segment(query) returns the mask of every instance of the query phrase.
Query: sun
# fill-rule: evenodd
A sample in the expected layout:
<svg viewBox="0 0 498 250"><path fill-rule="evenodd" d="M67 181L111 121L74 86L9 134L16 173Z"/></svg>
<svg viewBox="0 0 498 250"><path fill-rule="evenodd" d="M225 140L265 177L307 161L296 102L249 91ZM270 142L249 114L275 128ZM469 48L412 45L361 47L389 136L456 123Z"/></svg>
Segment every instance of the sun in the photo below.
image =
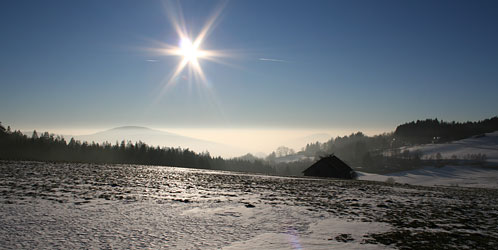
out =
<svg viewBox="0 0 498 250"><path fill-rule="evenodd" d="M196 46L193 44L189 38L183 38L180 40L179 53L182 57L183 55L183 60L186 60L188 63L196 61L203 56L204 52L200 50L198 45Z"/></svg>
<svg viewBox="0 0 498 250"><path fill-rule="evenodd" d="M207 87L208 83L200 62L206 60L213 62L225 64L219 58L229 57L226 52L219 50L208 50L203 47L204 42L213 30L217 20L220 15L224 5L220 5L207 20L196 36L193 36L192 29L188 29L183 18L180 6L167 8L171 12L167 14L171 21L172 26L176 32L179 42L176 46L159 41L160 48L152 48L152 50L163 56L174 56L180 58L175 70L171 72L170 77L164 82L164 88L166 89L181 81L178 79L188 79L188 83L197 83ZM179 11L172 11L176 9Z"/></svg>
<svg viewBox="0 0 498 250"><path fill-rule="evenodd" d="M196 79L200 83L206 83L206 78L202 69L199 59L203 59L217 62L217 58L226 56L221 51L205 50L201 49L201 46L212 24L210 24L202 30L200 34L195 39L191 39L187 36L187 32L178 31L179 42L179 46L174 46L166 44L163 44L163 48L159 49L160 54L167 56L179 56L181 59L176 68L167 82L166 87L172 84L183 71L186 67L188 70L188 74L187 79Z"/></svg>
<svg viewBox="0 0 498 250"><path fill-rule="evenodd" d="M199 59L206 59L211 60L215 57L221 56L220 54L213 51L207 50L202 50L200 47L204 39L204 35L200 35L194 40L191 39L183 33L179 33L179 46L174 46L166 45L164 49L162 49L162 54L169 56L177 56L181 58L181 59L176 69L173 73L166 85L170 85L175 80L177 76L182 73L185 68L188 68L188 74L187 78L190 79L195 78L201 82L205 82L206 78L204 74L200 64Z"/></svg>

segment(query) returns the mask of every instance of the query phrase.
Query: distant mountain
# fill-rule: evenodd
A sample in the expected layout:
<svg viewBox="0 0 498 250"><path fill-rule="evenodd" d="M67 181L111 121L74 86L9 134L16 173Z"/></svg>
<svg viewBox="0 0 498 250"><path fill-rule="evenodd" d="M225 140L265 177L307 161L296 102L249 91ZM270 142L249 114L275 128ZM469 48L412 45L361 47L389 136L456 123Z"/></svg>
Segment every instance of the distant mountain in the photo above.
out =
<svg viewBox="0 0 498 250"><path fill-rule="evenodd" d="M116 131L127 130L143 130L154 131L151 129L146 127L138 126L120 126L122 127L117 127L109 130L113 131L112 130ZM166 133L168 132L164 132L162 133Z"/></svg>
<svg viewBox="0 0 498 250"><path fill-rule="evenodd" d="M236 148L226 145L214 142L180 135L164 131L157 130L145 127L135 126L123 126L103 131L88 135L74 136L74 139L82 141L103 143L101 142L107 142L114 144L117 142L119 143L124 140L133 142L134 143L140 141L152 146L188 148L196 152L201 152L208 151L213 156L223 155L224 157L229 156L239 155L243 152L239 152Z"/></svg>

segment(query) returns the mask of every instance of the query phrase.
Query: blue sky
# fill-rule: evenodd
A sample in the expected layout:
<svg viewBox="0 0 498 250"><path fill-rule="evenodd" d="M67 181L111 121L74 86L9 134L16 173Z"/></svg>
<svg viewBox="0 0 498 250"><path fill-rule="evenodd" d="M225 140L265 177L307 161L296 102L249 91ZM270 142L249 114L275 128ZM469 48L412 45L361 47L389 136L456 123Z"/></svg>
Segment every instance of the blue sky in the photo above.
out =
<svg viewBox="0 0 498 250"><path fill-rule="evenodd" d="M0 2L0 122L21 129L45 128L56 131L61 129L106 128L124 125L142 125L159 128L294 128L315 130L358 129L392 130L397 124L413 120L437 117L441 119L462 121L482 119L497 115L498 101L498 2L491 1L228 1L216 25L201 47L207 49L230 51L234 56L223 60L227 65L199 60L209 83L190 85L180 77L172 88L160 95L164 82L182 58L164 56L145 50L158 45L155 41L176 45L179 39L166 14L168 5L160 1L20 1ZM188 30L195 35L220 3L215 1L180 1ZM259 58L277 59L271 61Z"/></svg>

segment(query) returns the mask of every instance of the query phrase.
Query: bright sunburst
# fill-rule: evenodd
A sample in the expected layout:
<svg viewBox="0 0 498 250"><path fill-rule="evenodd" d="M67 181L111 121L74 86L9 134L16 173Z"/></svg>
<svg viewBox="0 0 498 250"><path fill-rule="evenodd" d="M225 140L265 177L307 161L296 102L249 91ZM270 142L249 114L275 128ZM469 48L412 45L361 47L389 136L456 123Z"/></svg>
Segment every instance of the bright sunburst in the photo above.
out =
<svg viewBox="0 0 498 250"><path fill-rule="evenodd" d="M194 44L187 38L183 38L180 42L180 47L179 54L184 57L183 58L183 59L189 61L187 62L195 61L199 58L202 58L203 53L204 52L197 47L199 46L194 46Z"/></svg>
<svg viewBox="0 0 498 250"><path fill-rule="evenodd" d="M208 50L202 48L203 42L214 27L214 25L220 14L223 6L219 6L213 14L207 21L197 36L195 37L190 36L187 28L185 24L180 6L174 7L168 5L168 16L172 24L176 31L178 38L178 46L161 43L161 48L153 49L161 55L170 56L178 56L180 60L176 68L166 82L165 86L166 88L173 84L183 71L187 71L187 77L190 81L195 80L197 83L206 84L207 80L202 69L200 62L202 60L209 60L219 62L217 58L226 56L226 54L220 51ZM171 10L176 9L176 11Z"/></svg>

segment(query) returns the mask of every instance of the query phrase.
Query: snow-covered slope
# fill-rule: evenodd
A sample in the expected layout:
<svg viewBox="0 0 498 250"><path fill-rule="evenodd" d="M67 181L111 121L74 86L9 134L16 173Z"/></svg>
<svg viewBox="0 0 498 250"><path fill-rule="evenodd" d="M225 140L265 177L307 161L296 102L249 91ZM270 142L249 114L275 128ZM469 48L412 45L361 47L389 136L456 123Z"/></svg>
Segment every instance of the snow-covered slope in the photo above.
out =
<svg viewBox="0 0 498 250"><path fill-rule="evenodd" d="M436 155L434 154L440 153L443 158L450 158L454 155L459 158L463 158L469 154L485 154L489 163L498 164L498 130L492 133L488 133L483 136L478 136L461 140L451 142L447 143L437 144L428 144L415 146L404 148L401 150L419 151L425 156Z"/></svg>
<svg viewBox="0 0 498 250"><path fill-rule="evenodd" d="M421 145L403 148L400 150L421 151L423 158L440 153L443 158L450 158L456 155L459 159L463 159L470 154L485 154L487 159L486 167L476 166L450 166L438 167L428 166L424 168L382 175L365 173L359 172L359 179L364 180L385 181L390 178L398 183L402 183L431 186L436 185L457 186L498 188L498 131L492 133L488 133L483 136L478 136L453 142L438 144L431 144Z"/></svg>

